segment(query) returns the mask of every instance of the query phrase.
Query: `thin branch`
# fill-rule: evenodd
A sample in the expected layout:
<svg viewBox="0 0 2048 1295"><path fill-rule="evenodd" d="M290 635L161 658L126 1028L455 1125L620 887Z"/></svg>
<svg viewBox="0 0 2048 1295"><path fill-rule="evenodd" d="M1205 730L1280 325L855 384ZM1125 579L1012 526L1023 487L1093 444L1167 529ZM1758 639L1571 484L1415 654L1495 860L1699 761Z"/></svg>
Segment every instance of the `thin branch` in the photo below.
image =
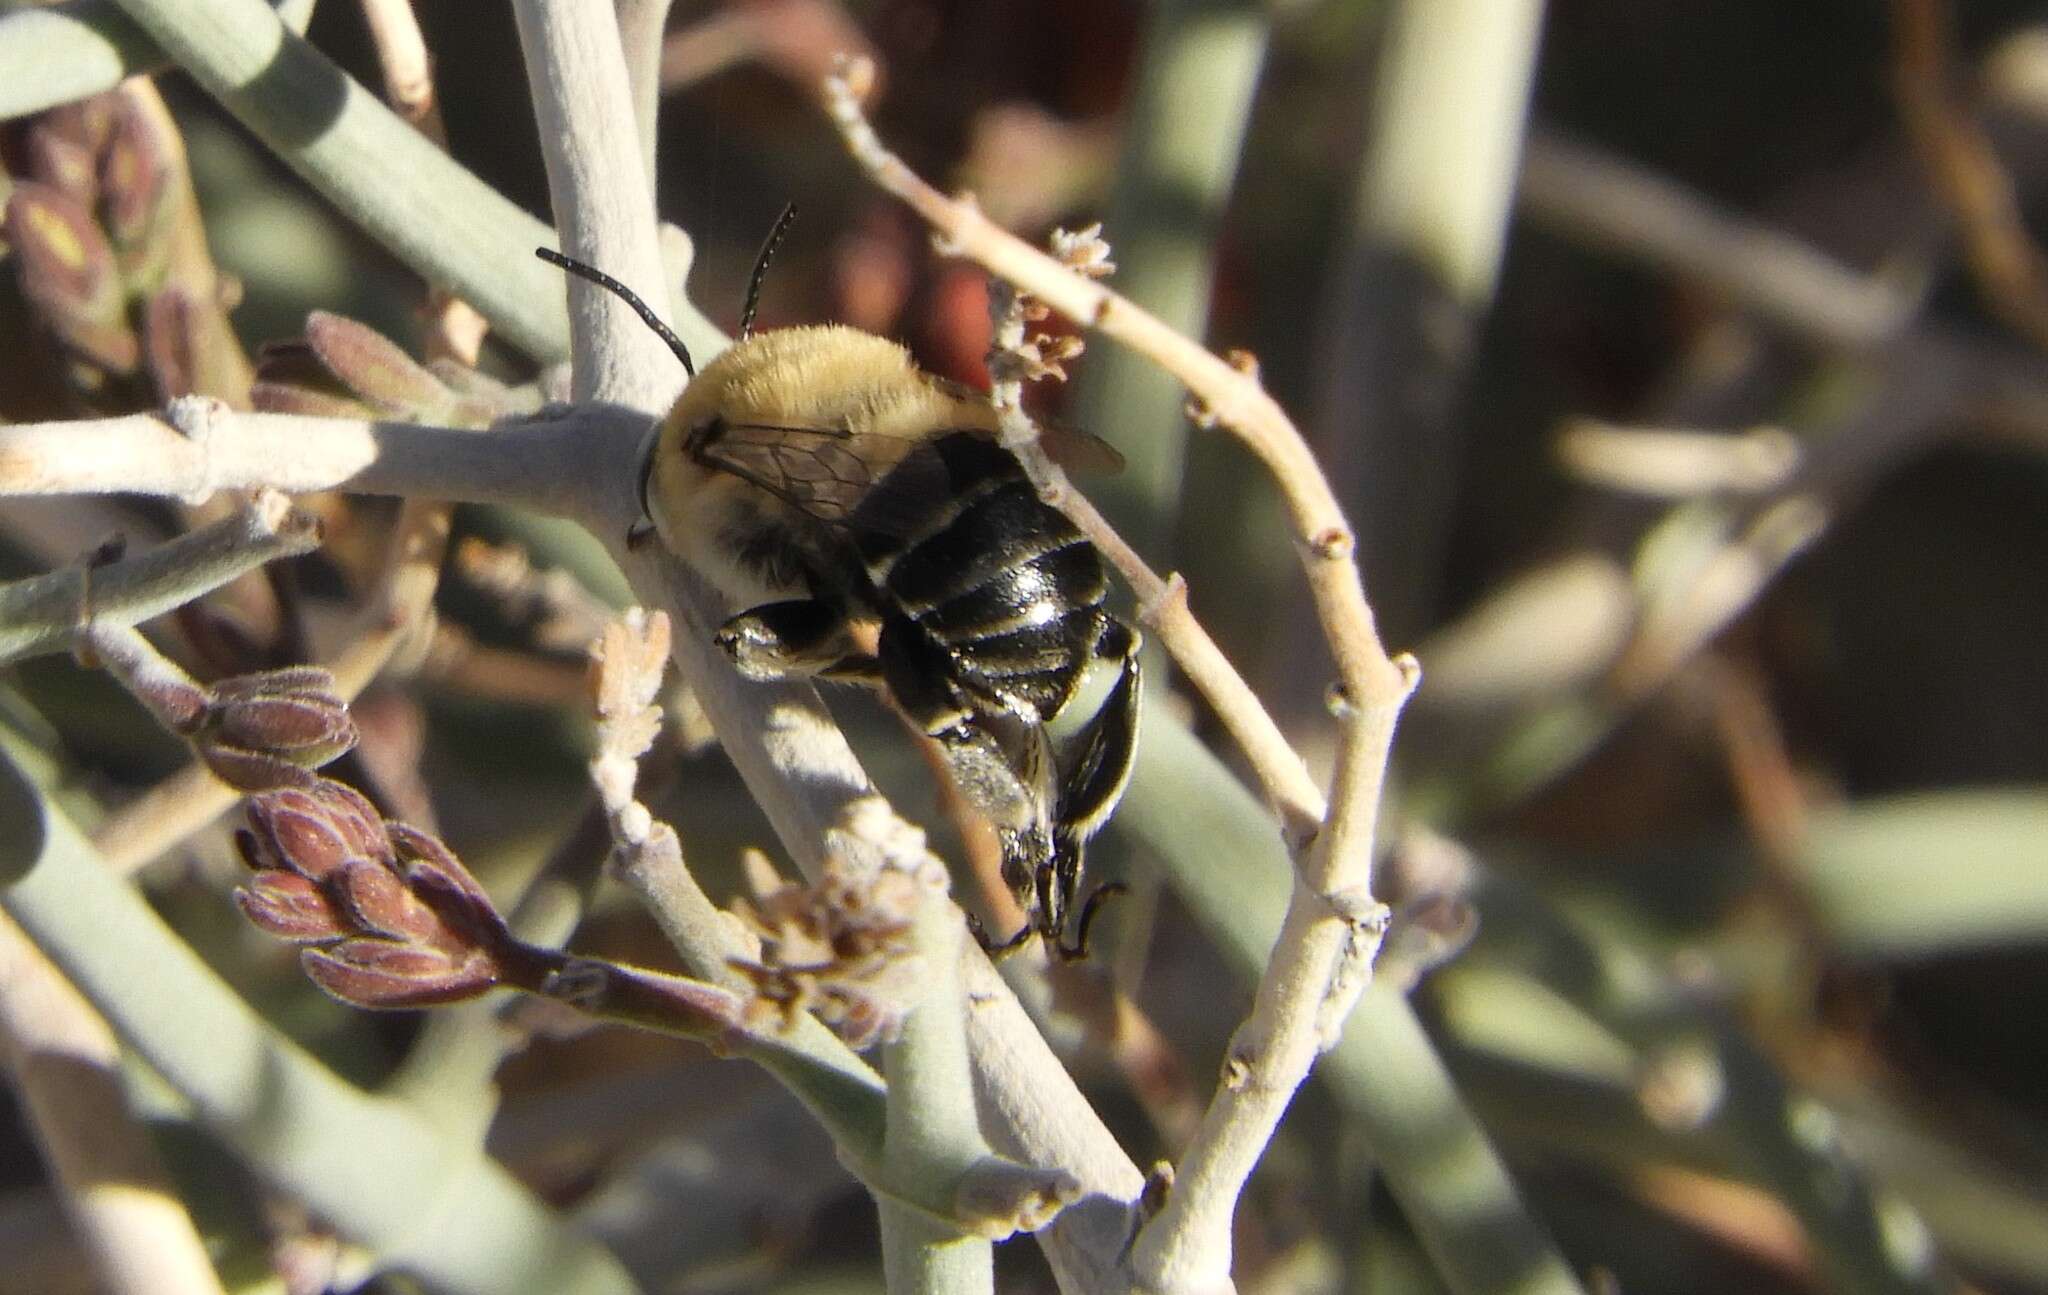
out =
<svg viewBox="0 0 2048 1295"><path fill-rule="evenodd" d="M618 128L635 117L615 14L603 0L515 0L515 8L563 252L600 268L651 301L667 301L648 174L635 145L638 135ZM579 277L563 276L570 309L572 390L578 402L602 401L651 413L665 406L679 385L674 359L659 340L617 296Z"/></svg>
<svg viewBox="0 0 2048 1295"><path fill-rule="evenodd" d="M1782 428L1769 426L1729 433L1680 428L1623 426L1588 417L1571 418L1557 434L1556 453L1562 464L1578 478L1601 487L1649 496L1680 499L1726 493L1753 493L1780 488L1800 461L1800 441Z"/></svg>
<svg viewBox="0 0 2048 1295"><path fill-rule="evenodd" d="M1525 214L1572 237L1650 261L1713 288L1779 326L1847 350L1869 349L1898 336L1919 312L1921 294L1914 285L1854 271L1785 233L1713 209L1681 186L1550 131L1537 130L1528 138L1518 196Z"/></svg>
<svg viewBox="0 0 2048 1295"><path fill-rule="evenodd" d="M651 191L657 180L657 119L662 90L662 65L664 53L664 34L672 0L615 0L617 20L644 172Z"/></svg>
<svg viewBox="0 0 2048 1295"><path fill-rule="evenodd" d="M1893 0L1894 58L1893 81L1901 115L1939 193L1960 225L1970 270L1995 313L2039 348L2048 348L2048 262L2027 227L2011 177L2005 170L1987 132L1956 102L1948 83L1954 57L1951 7L1942 0Z"/></svg>
<svg viewBox="0 0 2048 1295"><path fill-rule="evenodd" d="M913 946L925 968L923 995L911 1008L898 1038L884 1049L888 1094L884 1157L893 1181L957 1177L969 1167L958 1159L962 1151L979 1148L981 1157L988 1157L976 1116L966 1030L967 1007L958 968L964 926L950 903L925 902L912 920ZM992 1247L988 1238L925 1225L901 1216L898 1205L880 1201L885 1282L890 1295L961 1295L994 1291ZM1069 1193L1079 1186L1068 1176Z"/></svg>
<svg viewBox="0 0 2048 1295"><path fill-rule="evenodd" d="M623 463L634 453L644 425L595 409L563 419L508 426L486 438L468 430L405 423L239 412L204 397L180 397L160 413L0 427L0 496L134 492L197 501L220 491L269 486L292 493L344 488L359 493L394 493L460 502L500 503L577 517L617 515L603 477L588 470L593 458Z"/></svg>
<svg viewBox="0 0 2048 1295"><path fill-rule="evenodd" d="M386 98L399 115L429 140L445 149L447 141L434 88L432 61L410 0L360 0L383 76Z"/></svg>
<svg viewBox="0 0 2048 1295"><path fill-rule="evenodd" d="M1137 1238L1129 1260L1140 1282L1164 1288L1228 1284L1230 1219L1243 1184L1316 1056L1335 1043L1343 1019L1365 984L1384 924L1383 910L1370 896L1372 843L1395 719L1420 677L1411 658L1391 659L1381 644L1358 577L1350 529L1298 430L1258 383L1249 365L1219 358L1117 295L988 222L970 203L946 199L885 148L866 121L858 100L872 76L853 64L825 84L827 105L856 159L879 185L906 201L933 226L945 250L976 262L1059 311L1146 354L1188 385L1203 419L1229 428L1269 468L1287 503L1317 613L1338 668L1339 755L1329 812L1299 868L1293 901L1250 1016L1234 1039L1225 1080L1182 1160L1175 1189ZM1299 763L1298 757L1262 774L1271 790Z"/></svg>
<svg viewBox="0 0 2048 1295"><path fill-rule="evenodd" d="M180 606L273 559L304 554L319 546L320 529L316 519L293 509L282 494L264 491L253 506L215 524L173 539L141 555L98 566L78 566L0 587L0 662L67 647L86 616L102 624L133 625Z"/></svg>

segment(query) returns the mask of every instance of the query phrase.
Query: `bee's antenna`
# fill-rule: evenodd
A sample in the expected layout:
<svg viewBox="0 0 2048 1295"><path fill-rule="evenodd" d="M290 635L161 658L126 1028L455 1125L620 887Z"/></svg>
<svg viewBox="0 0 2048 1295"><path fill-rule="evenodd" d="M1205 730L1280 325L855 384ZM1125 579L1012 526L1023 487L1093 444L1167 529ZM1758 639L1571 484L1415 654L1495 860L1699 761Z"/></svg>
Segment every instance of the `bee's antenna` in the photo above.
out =
<svg viewBox="0 0 2048 1295"><path fill-rule="evenodd" d="M738 327L739 337L743 339L750 335L767 269L772 258L796 214L796 204L786 204L760 250L748 285L743 312Z"/></svg>
<svg viewBox="0 0 2048 1295"><path fill-rule="evenodd" d="M539 258L600 286L615 294L637 313L642 320L659 336L674 354L688 375L694 378L696 373L692 359L685 343L635 292L619 281L592 266L545 247L535 249Z"/></svg>

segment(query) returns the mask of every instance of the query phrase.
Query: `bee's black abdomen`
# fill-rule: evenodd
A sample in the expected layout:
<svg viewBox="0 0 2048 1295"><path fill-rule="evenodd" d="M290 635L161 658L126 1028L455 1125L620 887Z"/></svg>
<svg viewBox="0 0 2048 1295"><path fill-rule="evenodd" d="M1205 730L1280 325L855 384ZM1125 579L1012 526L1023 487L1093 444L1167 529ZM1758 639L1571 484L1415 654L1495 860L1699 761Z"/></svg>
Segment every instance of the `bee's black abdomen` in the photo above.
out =
<svg viewBox="0 0 2048 1295"><path fill-rule="evenodd" d="M949 500L947 506L933 517L930 531L918 537L889 565L884 579L889 594L913 614L921 614L975 591L1023 563L1078 542L1081 538L1064 516L1044 505L1028 482L1020 479L987 485L976 495Z"/></svg>
<svg viewBox="0 0 2048 1295"><path fill-rule="evenodd" d="M967 432L935 440L923 461L907 460L897 472L927 474L943 469L949 490L916 525L887 536L872 528L858 539L877 595L952 661L952 674L971 691L1049 718L1071 699L1103 628L1106 581L1100 556L1066 517L1040 499L1014 458L1001 448ZM885 499L893 483L885 480L879 489Z"/></svg>
<svg viewBox="0 0 2048 1295"><path fill-rule="evenodd" d="M1068 544L1005 566L984 577L978 585L921 613L918 619L936 634L945 639L981 638L1048 623L1069 607L1100 604L1105 592L1101 561L1091 545L1077 537Z"/></svg>

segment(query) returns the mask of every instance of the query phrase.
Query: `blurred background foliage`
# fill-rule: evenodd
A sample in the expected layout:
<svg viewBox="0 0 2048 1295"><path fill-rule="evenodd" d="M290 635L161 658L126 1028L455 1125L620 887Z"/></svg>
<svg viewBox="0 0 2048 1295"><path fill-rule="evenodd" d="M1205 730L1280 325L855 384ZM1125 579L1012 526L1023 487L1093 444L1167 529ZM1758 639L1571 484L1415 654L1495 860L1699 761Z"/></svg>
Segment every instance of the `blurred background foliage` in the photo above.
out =
<svg viewBox="0 0 2048 1295"><path fill-rule="evenodd" d="M860 182L809 90L836 50L867 47L885 71L876 125L915 168L964 188L1026 237L1107 215L1127 285L1182 298L1213 345L1247 348L1344 486L1390 641L1422 655L1427 679L1401 735L1388 899L1404 914L1385 977L1402 985L1562 1251L1595 1289L1668 1292L2048 1289L2048 595L2048 390L2034 234L2048 213L2048 7L2025 3L1552 0L1543 13L1521 187L1499 262L1460 276L1370 220L1373 149L1429 123L1385 117L1389 1L738 0L676 5L664 63L659 208L696 240L690 296L730 329L759 240L786 200L804 211L768 279L763 326L834 318L905 339L933 369L975 381L988 329L979 272L934 257L915 219ZM0 311L0 420L144 408L185 390L248 401L252 357L335 311L421 352L420 285L176 72L157 86L0 124L9 200ZM580 1210L658 1290L876 1289L872 1208L795 1106L760 1074L667 1042L525 1019L490 1146L550 1199ZM527 574L580 560L529 520L465 508L433 635L356 703L364 743L340 771L408 819L439 829L490 885L515 888L552 854L597 852L586 818L581 647L591 596ZM1155 565L1186 575L1196 611L1313 753L1327 668L1261 478L1235 447L1134 396L1098 346L1062 409L1135 460L1099 497ZM1113 825L1099 856L1140 883L1100 959L1062 987L1073 1067L1138 1163L1172 1154L1248 994L1151 867L1137 831ZM1311 1083L1284 1127L1239 1218L1239 1279L1246 1290L1445 1290L1344 1104ZM165 618L159 639L205 677L320 656L369 582L390 500L325 500L329 545ZM222 902L235 866L215 829L142 874L157 906L273 1019L353 1079L378 1081L404 1058L418 1022L334 1006ZM419 0L453 156L543 219L546 187L510 13L468 0ZM98 675L48 657L0 673L0 724L58 757L84 817L174 770L179 750ZM683 703L654 808L672 816L715 895L769 832ZM0 504L0 576L61 567L116 532L146 543L193 524L203 510L121 498ZM167 1145L231 1277L315 1236L164 1110ZM23 1129L0 1121L0 1292L85 1290ZM1136 149L1241 87L1248 117L1185 187L1134 184ZM950 842L929 773L874 706L835 698L897 804ZM323 0L307 36L366 85L381 83L358 6ZM601 899L578 944L658 964L661 941L628 903ZM1212 33L1174 78L1144 80L1160 30ZM1001 1251L1004 1290L1050 1289L1042 1261L1024 1244ZM1107 1042L1102 980L1121 986L1143 1031ZM532 362L492 342L484 371L521 384ZM187 163L205 245L181 206Z"/></svg>

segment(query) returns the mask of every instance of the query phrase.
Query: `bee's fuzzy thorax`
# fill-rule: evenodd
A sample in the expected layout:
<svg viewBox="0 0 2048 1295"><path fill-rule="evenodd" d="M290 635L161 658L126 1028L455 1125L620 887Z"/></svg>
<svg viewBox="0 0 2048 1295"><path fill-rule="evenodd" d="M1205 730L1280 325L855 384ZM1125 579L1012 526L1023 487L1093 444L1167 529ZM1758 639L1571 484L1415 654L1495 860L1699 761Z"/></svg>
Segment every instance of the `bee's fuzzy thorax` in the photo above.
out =
<svg viewBox="0 0 2048 1295"><path fill-rule="evenodd" d="M985 398L924 373L901 344L842 324L771 329L742 339L713 359L690 381L663 422L649 475L648 510L666 545L713 580L734 600L789 595L795 588L771 577L758 562L736 560L733 536L757 536L779 518L786 534L799 535L809 528L794 510L756 486L698 463L686 447L693 433L713 423L841 430L864 439L866 465L880 477L916 445L947 429L994 430L994 413Z"/></svg>
<svg viewBox="0 0 2048 1295"><path fill-rule="evenodd" d="M687 429L715 411L728 421L835 425L915 439L928 429L950 426L993 427L993 416L985 401L963 397L919 369L903 345L845 325L815 325L769 330L741 340L715 358L684 391L668 420Z"/></svg>

